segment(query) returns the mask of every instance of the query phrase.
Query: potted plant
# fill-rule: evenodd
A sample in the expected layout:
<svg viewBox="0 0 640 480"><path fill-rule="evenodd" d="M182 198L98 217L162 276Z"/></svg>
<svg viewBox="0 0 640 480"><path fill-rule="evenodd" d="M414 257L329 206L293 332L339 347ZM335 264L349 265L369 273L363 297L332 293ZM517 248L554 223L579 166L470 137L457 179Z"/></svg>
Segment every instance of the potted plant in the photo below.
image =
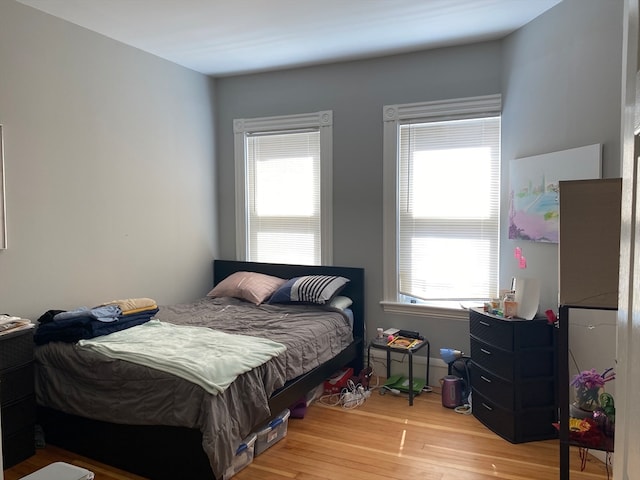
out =
<svg viewBox="0 0 640 480"><path fill-rule="evenodd" d="M600 407L600 396L603 392L605 383L616 378L612 368L608 368L601 375L594 369L583 371L573 377L570 385L574 387L575 396L575 400L571 406L571 416L578 418L582 418L591 417L594 410Z"/></svg>

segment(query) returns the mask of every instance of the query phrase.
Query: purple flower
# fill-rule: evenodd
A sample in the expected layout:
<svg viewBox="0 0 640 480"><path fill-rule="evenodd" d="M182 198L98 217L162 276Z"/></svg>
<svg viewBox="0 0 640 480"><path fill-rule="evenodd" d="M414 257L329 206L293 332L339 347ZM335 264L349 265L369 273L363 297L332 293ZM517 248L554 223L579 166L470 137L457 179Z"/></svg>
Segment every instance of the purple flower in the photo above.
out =
<svg viewBox="0 0 640 480"><path fill-rule="evenodd" d="M601 375L594 369L584 371L574 376L570 385L576 388L576 398L578 402L583 408L591 410L599 405L599 390L609 381L615 379L615 374L612 368L608 368Z"/></svg>
<svg viewBox="0 0 640 480"><path fill-rule="evenodd" d="M577 388L581 387L590 389L603 387L606 382L615 379L615 374L610 367L601 374L600 374L594 369L582 371L581 373L574 376L570 384L572 386Z"/></svg>

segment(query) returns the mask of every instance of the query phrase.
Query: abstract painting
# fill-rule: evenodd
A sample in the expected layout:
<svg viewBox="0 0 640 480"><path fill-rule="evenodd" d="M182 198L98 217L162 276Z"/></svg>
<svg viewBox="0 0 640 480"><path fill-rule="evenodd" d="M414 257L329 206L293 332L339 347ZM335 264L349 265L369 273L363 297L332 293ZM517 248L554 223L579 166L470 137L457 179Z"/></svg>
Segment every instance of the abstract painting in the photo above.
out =
<svg viewBox="0 0 640 480"><path fill-rule="evenodd" d="M570 180L595 179L601 177L601 143L582 147L529 157L515 159L510 162L510 176L509 239L551 243L558 243L559 233L559 180Z"/></svg>

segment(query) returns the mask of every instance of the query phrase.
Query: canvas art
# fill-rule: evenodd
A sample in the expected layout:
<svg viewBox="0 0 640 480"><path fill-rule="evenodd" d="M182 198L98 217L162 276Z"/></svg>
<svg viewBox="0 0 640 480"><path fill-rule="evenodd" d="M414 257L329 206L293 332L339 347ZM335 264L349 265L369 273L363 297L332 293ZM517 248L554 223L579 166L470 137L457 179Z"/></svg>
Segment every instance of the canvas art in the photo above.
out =
<svg viewBox="0 0 640 480"><path fill-rule="evenodd" d="M510 174L509 239L551 243L558 243L559 233L559 181L564 180L596 179L601 177L601 143L582 147L512 160L510 164Z"/></svg>

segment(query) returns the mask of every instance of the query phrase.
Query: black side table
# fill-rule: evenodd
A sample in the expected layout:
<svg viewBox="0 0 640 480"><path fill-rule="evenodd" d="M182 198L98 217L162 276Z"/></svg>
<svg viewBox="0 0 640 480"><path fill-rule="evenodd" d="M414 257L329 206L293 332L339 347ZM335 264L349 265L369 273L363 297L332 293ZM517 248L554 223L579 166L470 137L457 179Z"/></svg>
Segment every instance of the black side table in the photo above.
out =
<svg viewBox="0 0 640 480"><path fill-rule="evenodd" d="M408 365L409 395L409 405L412 406L415 393L413 390L413 354L425 347L427 347L426 362L426 385L429 385L430 350L430 344L427 339L423 339L422 342L410 348L394 347L387 345L387 340L375 338L369 343L367 353L367 365L371 368L370 355L371 348L386 350L386 360L387 378L391 377L391 352L407 354L409 359Z"/></svg>

